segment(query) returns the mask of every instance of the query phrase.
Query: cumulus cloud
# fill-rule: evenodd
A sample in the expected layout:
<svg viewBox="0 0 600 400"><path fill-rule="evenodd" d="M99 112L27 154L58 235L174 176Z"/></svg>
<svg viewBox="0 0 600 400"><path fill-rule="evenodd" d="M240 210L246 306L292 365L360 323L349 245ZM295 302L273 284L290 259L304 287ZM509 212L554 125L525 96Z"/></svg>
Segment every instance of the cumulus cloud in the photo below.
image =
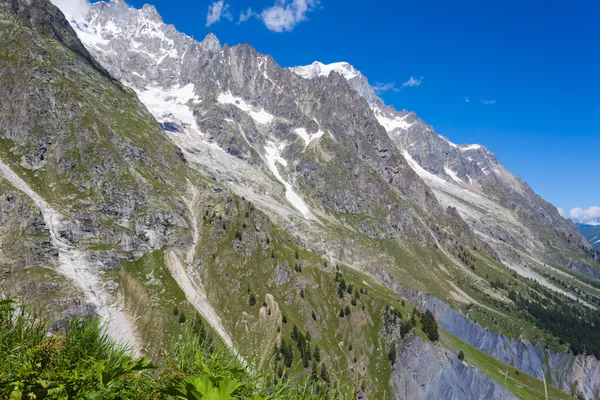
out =
<svg viewBox="0 0 600 400"><path fill-rule="evenodd" d="M229 5L224 2L224 0L219 0L214 2L208 6L208 11L206 19L206 26L208 27L215 23L219 22L223 18L230 20L234 19L229 11Z"/></svg>
<svg viewBox="0 0 600 400"><path fill-rule="evenodd" d="M417 78L413 78L415 77L411 76L408 81L405 82L401 85L404 87L411 87L420 86L422 82L423 78L424 77Z"/></svg>
<svg viewBox="0 0 600 400"><path fill-rule="evenodd" d="M61 10L67 19L70 19L86 14L90 7L90 3L86 0L51 0L51 2Z"/></svg>
<svg viewBox="0 0 600 400"><path fill-rule="evenodd" d="M399 88L395 87L395 83L381 83L377 82L373 87L373 90L378 94L382 94L388 91L397 92L401 91L400 90Z"/></svg>
<svg viewBox="0 0 600 400"><path fill-rule="evenodd" d="M593 206L585 209L579 207L571 209L569 214L572 219L578 222L589 224L596 224L600 225L600 207L596 206Z"/></svg>
<svg viewBox="0 0 600 400"><path fill-rule="evenodd" d="M261 12L260 17L267 29L277 32L290 32L300 22L307 20L307 13L315 9L319 2L318 0L276 0L276 3L272 6L265 9Z"/></svg>
<svg viewBox="0 0 600 400"><path fill-rule="evenodd" d="M568 217L567 216L567 215L564 209L562 208L557 208L558 211L560 215L564 218Z"/></svg>
<svg viewBox="0 0 600 400"><path fill-rule="evenodd" d="M465 95L464 100L466 103L470 103L470 99L467 95L466 97Z"/></svg>
<svg viewBox="0 0 600 400"><path fill-rule="evenodd" d="M246 21L251 18L255 17L259 17L260 15L256 13L249 7L246 12L241 11L238 22L241 23Z"/></svg>
<svg viewBox="0 0 600 400"><path fill-rule="evenodd" d="M488 100L481 100L482 103L486 105L492 105L496 103L496 100L495 99L492 99Z"/></svg>

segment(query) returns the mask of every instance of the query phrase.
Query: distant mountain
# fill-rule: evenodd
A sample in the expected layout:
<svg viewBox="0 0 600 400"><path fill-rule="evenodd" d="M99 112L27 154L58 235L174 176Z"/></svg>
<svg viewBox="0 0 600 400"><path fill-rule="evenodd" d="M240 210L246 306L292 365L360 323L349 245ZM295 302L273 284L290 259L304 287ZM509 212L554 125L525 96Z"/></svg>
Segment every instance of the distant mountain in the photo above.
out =
<svg viewBox="0 0 600 400"><path fill-rule="evenodd" d="M576 226L585 237L595 250L600 251L600 225L592 225L586 224L576 223Z"/></svg>

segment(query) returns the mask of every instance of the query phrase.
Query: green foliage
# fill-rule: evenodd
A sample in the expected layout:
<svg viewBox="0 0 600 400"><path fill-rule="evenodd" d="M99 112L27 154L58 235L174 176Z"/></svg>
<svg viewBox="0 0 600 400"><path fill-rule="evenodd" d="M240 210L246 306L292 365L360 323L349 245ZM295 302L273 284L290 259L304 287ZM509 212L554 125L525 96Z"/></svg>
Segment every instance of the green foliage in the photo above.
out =
<svg viewBox="0 0 600 400"><path fill-rule="evenodd" d="M565 297L558 295L550 294L545 298L532 294L527 298L517 293L513 293L513 300L519 309L527 310L537 325L560 338L560 344L568 343L571 350L575 355L582 354L591 354L600 359L600 312L596 310L590 310L585 307L578 307L569 302L565 301Z"/></svg>
<svg viewBox="0 0 600 400"><path fill-rule="evenodd" d="M179 323L181 324L185 323L187 318L186 319L185 313L181 312L179 315L178 320Z"/></svg>
<svg viewBox="0 0 600 400"><path fill-rule="evenodd" d="M396 356L397 354L396 347L395 343L393 343L388 354L388 358L390 362L391 365L394 365L396 361Z"/></svg>
<svg viewBox="0 0 600 400"><path fill-rule="evenodd" d="M330 381L329 375L325 364L322 365L321 373L320 375L322 380L327 383L331 382Z"/></svg>
<svg viewBox="0 0 600 400"><path fill-rule="evenodd" d="M253 307L255 306L257 301L255 296L254 293L252 293L249 295L249 299L248 301L249 305Z"/></svg>
<svg viewBox="0 0 600 400"><path fill-rule="evenodd" d="M316 362L320 362L321 360L320 354L320 350L318 346L319 345L315 345L314 351L313 353L313 357Z"/></svg>
<svg viewBox="0 0 600 400"><path fill-rule="evenodd" d="M422 328L423 330L431 341L437 341L439 338L438 326L432 313L428 309L421 318Z"/></svg>
<svg viewBox="0 0 600 400"><path fill-rule="evenodd" d="M326 387L310 378L299 381L286 377L283 370L279 369L280 374L250 374L228 353L220 349L215 350L203 332L203 325L197 317L189 318L185 326L183 336L175 339L161 357L159 365L154 365L145 358L134 358L126 347L117 345L109 339L97 318L75 319L64 327L64 332L48 335L46 325L37 318L17 307L9 300L0 300L0 398L13 399L77 399L100 400L135 399L207 399L218 400L241 399L302 399L336 399L351 398L337 388ZM325 368L321 370L321 378L329 382L329 377ZM282 347L294 354L291 346L284 343ZM317 368L316 363L313 368L313 377Z"/></svg>
<svg viewBox="0 0 600 400"><path fill-rule="evenodd" d="M458 354L458 359L462 361L463 361L465 356L463 351L461 349Z"/></svg>

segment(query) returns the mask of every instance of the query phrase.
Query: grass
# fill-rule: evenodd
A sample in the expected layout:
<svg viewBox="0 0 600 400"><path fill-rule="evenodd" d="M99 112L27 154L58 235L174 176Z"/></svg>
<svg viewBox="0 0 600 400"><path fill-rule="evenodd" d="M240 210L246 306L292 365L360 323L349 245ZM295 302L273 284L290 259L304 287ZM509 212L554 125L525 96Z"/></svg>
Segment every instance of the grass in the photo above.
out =
<svg viewBox="0 0 600 400"><path fill-rule="evenodd" d="M461 341L446 331L442 329L441 340L443 344L457 354L462 350L465 356L464 362L478 369L504 387L522 400L537 400L545 398L544 382L499 360L496 359L486 353L467 344ZM547 386L549 400L574 400L575 398L560 390L552 386Z"/></svg>
<svg viewBox="0 0 600 400"><path fill-rule="evenodd" d="M159 364L155 365L144 358L132 357L128 349L117 345L110 340L97 318L76 319L64 327L64 332L47 335L47 327L43 321L8 300L1 300L0 305L0 398L21 399L31 398L42 399L173 399L193 399L208 398L216 400L239 399L307 399L351 399L353 390L337 386L316 383L308 379L296 380L286 377L279 378L274 374L256 374L243 370L232 355L221 349L214 350L199 333L199 321L191 320L186 323L184 334L179 340L171 342Z"/></svg>

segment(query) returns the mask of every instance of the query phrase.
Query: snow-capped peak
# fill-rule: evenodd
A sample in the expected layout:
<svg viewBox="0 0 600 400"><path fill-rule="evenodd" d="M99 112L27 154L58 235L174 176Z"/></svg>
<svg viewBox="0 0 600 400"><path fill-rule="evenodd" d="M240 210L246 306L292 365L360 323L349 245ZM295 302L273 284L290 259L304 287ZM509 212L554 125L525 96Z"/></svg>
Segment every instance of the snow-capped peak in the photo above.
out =
<svg viewBox="0 0 600 400"><path fill-rule="evenodd" d="M290 68L296 74L306 79L312 79L321 76L327 77L333 71L334 71L340 74L347 80L353 79L360 74L353 66L346 62L337 62L328 64L324 64L318 61L314 61L311 65L294 67Z"/></svg>

